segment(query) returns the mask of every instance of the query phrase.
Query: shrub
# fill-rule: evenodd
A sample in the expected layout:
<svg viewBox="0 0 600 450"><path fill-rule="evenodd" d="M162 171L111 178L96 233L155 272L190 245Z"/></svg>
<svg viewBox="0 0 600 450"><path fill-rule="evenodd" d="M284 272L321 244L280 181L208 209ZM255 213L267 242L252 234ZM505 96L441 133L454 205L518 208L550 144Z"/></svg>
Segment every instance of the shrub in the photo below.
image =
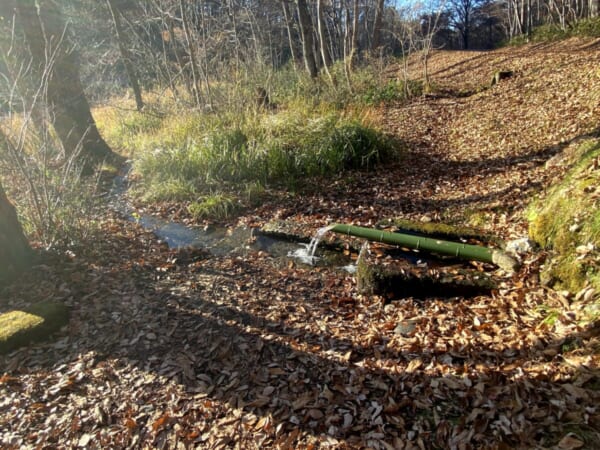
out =
<svg viewBox="0 0 600 450"><path fill-rule="evenodd" d="M383 85L377 84L370 86L366 91L363 97L363 101L365 104L372 105L391 103L392 102L406 100L409 96L420 95L424 92L424 87L422 82L418 81L409 80L407 85L402 81L390 81Z"/></svg>
<svg viewBox="0 0 600 450"><path fill-rule="evenodd" d="M565 29L556 24L548 24L539 26L534 28L531 37L524 35L518 36L512 39L509 43L511 45L523 45L530 41L533 42L550 42L565 39L576 36L585 37L600 37L600 17L581 20L568 25Z"/></svg>

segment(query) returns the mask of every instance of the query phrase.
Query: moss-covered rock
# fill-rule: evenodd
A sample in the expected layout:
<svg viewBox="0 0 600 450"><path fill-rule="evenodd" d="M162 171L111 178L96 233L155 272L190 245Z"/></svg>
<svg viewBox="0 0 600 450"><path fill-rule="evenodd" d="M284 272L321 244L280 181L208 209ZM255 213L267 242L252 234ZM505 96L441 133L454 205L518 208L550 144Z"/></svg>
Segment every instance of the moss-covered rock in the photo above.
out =
<svg viewBox="0 0 600 450"><path fill-rule="evenodd" d="M571 152L564 164L571 167L563 179L550 188L547 193L533 202L528 208L529 230L530 237L550 253L550 257L544 267L541 278L551 285L577 293L589 282L598 291L600 287L600 154L600 139L594 138L579 144L575 152Z"/></svg>
<svg viewBox="0 0 600 450"><path fill-rule="evenodd" d="M276 238L293 242L301 242L308 243L311 239L308 231L305 226L298 225L296 222L281 220L274 220L267 223L259 229L259 233Z"/></svg>
<svg viewBox="0 0 600 450"><path fill-rule="evenodd" d="M30 307L25 310L15 310L6 312L0 315L0 353L5 353L27 344L32 341L43 340L66 324L68 321L68 309L64 304L53 302L41 302Z"/></svg>

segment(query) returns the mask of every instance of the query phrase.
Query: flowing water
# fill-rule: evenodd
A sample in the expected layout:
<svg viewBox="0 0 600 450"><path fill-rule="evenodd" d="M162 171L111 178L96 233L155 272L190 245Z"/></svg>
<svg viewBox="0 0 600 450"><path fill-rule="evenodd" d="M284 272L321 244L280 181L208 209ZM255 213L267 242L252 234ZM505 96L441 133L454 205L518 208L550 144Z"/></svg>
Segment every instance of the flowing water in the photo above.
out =
<svg viewBox="0 0 600 450"><path fill-rule="evenodd" d="M252 252L261 251L269 254L276 264L288 264L290 259L299 264L316 267L328 267L354 274L357 269L356 262L341 252L319 246L327 232L331 230L332 226L320 228L309 243L291 242L285 239L263 234L258 230L246 227L227 228L223 227L212 227L205 229L195 228L149 215L139 215L127 201L128 177L129 167L125 166L124 174L115 177L109 197L111 207L126 218L137 223L154 234L171 248L195 247L207 250L215 256L224 256L229 254L246 255ZM436 258L426 257L421 252L405 250L398 248L387 251L389 256L402 259L415 268L432 268L444 266L444 262ZM365 241L360 252L359 259L369 250L369 242ZM425 289L419 284L415 289L420 292ZM445 285L442 290L449 291L449 287Z"/></svg>
<svg viewBox="0 0 600 450"><path fill-rule="evenodd" d="M288 254L289 257L295 258L304 263L310 265L316 265L314 264L320 260L316 255L316 251L319 244L327 232L331 230L333 226L331 225L326 227L321 228L317 231L315 235L308 244L300 244L301 246Z"/></svg>
<svg viewBox="0 0 600 450"><path fill-rule="evenodd" d="M223 256L232 252L243 253L249 251L263 251L268 253L276 259L292 259L299 263L313 266L334 267L351 273L355 272L355 267L351 262L350 258L339 253L329 250L320 250L317 257L317 249L326 232L332 227L320 228L309 244L293 242L261 234L254 229L246 227L227 228L223 227L213 227L206 229L192 228L179 223L170 221L150 215L139 215L126 200L126 193L129 185L128 178L130 166L126 165L123 170L124 174L115 177L110 194L110 204L113 209L132 222L136 222L144 228L154 234L171 248L179 248L190 247L206 249L216 256Z"/></svg>

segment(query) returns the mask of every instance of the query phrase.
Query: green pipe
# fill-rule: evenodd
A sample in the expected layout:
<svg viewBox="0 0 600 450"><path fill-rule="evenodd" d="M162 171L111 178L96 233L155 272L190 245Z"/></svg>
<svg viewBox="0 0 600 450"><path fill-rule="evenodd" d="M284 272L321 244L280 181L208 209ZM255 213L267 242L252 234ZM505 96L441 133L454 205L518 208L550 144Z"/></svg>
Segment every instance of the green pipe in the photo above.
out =
<svg viewBox="0 0 600 450"><path fill-rule="evenodd" d="M453 242L401 233L390 232L362 227L342 224L336 224L330 227L330 231L367 239L373 241L402 246L412 249L452 256L468 260L473 260L495 264L505 270L510 271L514 271L518 266L518 262L500 250L490 249L486 247Z"/></svg>

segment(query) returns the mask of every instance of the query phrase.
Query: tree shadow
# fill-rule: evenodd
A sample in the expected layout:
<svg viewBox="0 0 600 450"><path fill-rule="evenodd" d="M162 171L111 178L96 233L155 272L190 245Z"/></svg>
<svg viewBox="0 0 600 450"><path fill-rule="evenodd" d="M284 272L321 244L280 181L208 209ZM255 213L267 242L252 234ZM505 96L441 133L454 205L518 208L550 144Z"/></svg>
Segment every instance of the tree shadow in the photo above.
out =
<svg viewBox="0 0 600 450"><path fill-rule="evenodd" d="M446 159L442 156L427 154L415 144L408 146L417 150L408 150L400 163L392 167L382 176L381 172L365 173L359 177L352 179L351 184L342 184L329 188L328 196L332 198L344 197L345 207L341 209L321 201L324 205L322 211L335 217L337 213L344 216L353 214L352 210L361 210L364 206L365 197L370 200L370 207L383 218L392 216L431 213L443 214L456 208L470 208L474 211L498 208L508 212L516 208L522 208L523 199L540 191L550 179L560 177L566 168L561 166L547 170L543 176L538 171L551 159L579 140L600 136L600 127L554 145L532 150L524 154L511 156L469 160L458 160ZM452 198L439 199L432 196L437 186L454 186L457 191L482 178L489 179L488 189ZM373 196L374 189L386 183L394 186L394 179L400 179L405 186L413 186L411 194ZM523 176L516 176L500 184L494 182L494 177L509 175L513 172L523 172ZM351 198L345 194L351 189L354 194ZM481 181L477 181L478 185L486 186Z"/></svg>
<svg viewBox="0 0 600 450"><path fill-rule="evenodd" d="M3 398L18 401L21 409L34 417L23 432L25 444L53 441L39 432L49 414L60 405L74 418L55 422L56 432L75 443L91 433L93 446L212 447L310 447L316 443L338 447L407 448L448 448L466 446L506 445L512 448L553 445L565 430L564 415L572 422L600 423L595 407L599 393L588 386L598 382L597 373L580 383L579 371L558 370L559 357L545 352L551 337L515 339L515 326L534 330L528 319L511 316L512 302L521 302L519 291L507 295L508 304L492 295L458 300L453 304L433 298L422 301L403 299L386 306L377 299L356 297L349 279L327 270L316 272L299 268L278 269L267 254L200 259L181 266L171 262L178 254L156 246L152 255L139 250L136 243L124 238L112 247L123 249L118 253L80 261L87 271L68 273L81 277L61 287L77 295L67 300L73 307L71 326L56 344L40 345L18 351L1 361L6 372L22 380L0 384ZM395 334L393 326L409 318L415 327L406 334ZM495 323L487 319L486 311L503 308Z"/></svg>

